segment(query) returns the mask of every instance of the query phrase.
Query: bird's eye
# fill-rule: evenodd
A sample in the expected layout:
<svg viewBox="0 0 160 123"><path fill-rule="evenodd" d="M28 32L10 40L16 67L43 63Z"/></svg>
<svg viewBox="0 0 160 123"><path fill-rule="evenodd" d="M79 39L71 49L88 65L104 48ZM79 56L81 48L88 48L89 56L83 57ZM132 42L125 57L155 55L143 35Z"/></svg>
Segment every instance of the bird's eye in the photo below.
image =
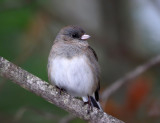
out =
<svg viewBox="0 0 160 123"><path fill-rule="evenodd" d="M72 38L79 38L78 34L77 33L73 33L75 34L72 34Z"/></svg>

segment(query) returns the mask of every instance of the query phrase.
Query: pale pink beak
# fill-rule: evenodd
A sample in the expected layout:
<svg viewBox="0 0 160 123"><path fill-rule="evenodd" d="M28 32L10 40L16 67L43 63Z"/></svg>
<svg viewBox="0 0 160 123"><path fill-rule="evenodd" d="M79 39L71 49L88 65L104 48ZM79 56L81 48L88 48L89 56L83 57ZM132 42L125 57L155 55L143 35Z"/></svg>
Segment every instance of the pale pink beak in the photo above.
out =
<svg viewBox="0 0 160 123"><path fill-rule="evenodd" d="M81 38L82 40L86 40L90 38L92 36L85 34L81 36Z"/></svg>

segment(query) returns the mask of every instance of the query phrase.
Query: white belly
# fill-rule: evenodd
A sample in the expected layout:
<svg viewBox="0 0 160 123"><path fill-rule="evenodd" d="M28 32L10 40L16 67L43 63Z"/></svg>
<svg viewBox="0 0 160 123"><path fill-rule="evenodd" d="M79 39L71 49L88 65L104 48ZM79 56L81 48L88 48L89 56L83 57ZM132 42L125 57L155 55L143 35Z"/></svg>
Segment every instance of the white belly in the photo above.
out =
<svg viewBox="0 0 160 123"><path fill-rule="evenodd" d="M50 76L51 78L51 82L61 88L63 88L69 93L74 96L84 96L91 95L93 94L93 90L94 80L93 73L90 66L86 63L88 62L86 56L80 56L77 58L78 57L74 57L71 59L64 58L58 57L57 57L53 60L52 61L50 66L51 68L51 72Z"/></svg>

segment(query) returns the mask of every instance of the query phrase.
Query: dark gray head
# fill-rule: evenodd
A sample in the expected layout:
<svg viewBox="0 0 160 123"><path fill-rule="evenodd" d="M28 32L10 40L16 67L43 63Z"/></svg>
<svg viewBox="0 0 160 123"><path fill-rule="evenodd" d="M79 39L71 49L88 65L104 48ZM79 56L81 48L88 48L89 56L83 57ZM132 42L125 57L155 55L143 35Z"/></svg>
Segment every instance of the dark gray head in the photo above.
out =
<svg viewBox="0 0 160 123"><path fill-rule="evenodd" d="M88 39L90 36L86 34L85 33L85 32L81 27L77 26L68 26L66 27L65 27L62 29L61 30L57 36L56 39L59 40L59 38L65 41L70 41L74 40L81 41Z"/></svg>

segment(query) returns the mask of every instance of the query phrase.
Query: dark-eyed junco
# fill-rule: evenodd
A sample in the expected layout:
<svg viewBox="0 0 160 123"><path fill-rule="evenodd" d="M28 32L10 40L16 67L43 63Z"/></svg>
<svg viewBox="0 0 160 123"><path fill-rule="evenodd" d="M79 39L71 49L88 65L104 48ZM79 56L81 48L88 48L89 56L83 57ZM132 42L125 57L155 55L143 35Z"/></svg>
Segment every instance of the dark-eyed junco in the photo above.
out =
<svg viewBox="0 0 160 123"><path fill-rule="evenodd" d="M99 94L98 94L100 87L100 69L97 56L95 52L89 45L87 41L86 40L91 37L90 36L86 34L84 30L78 26L67 26L60 30L55 40L49 55L48 62L48 71L49 81L56 86L61 89L64 90L73 96L78 97L82 97L82 98L85 103L89 103L89 104L102 110L102 109L98 101L99 99Z"/></svg>

